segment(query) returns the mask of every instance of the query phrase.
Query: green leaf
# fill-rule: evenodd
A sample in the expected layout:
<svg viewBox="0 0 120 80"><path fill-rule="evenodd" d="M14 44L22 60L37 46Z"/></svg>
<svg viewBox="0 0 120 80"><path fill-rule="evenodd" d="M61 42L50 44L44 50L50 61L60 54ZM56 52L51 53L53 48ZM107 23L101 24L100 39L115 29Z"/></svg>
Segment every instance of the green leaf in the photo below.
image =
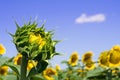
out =
<svg viewBox="0 0 120 80"><path fill-rule="evenodd" d="M46 80L40 75L35 75L31 77L30 80Z"/></svg>
<svg viewBox="0 0 120 80"><path fill-rule="evenodd" d="M20 74L20 70L19 72L20 69L20 66L18 65L13 64L15 63L9 62L8 63L4 64L8 66L16 73L19 78Z"/></svg>
<svg viewBox="0 0 120 80"><path fill-rule="evenodd" d="M102 74L108 70L100 67L98 67L93 70L88 71L86 77L89 78L101 76L104 76Z"/></svg>
<svg viewBox="0 0 120 80"><path fill-rule="evenodd" d="M68 61L64 60L60 63L65 64L63 63L68 64Z"/></svg>
<svg viewBox="0 0 120 80"><path fill-rule="evenodd" d="M15 80L18 78L16 76L12 74L9 74L5 76L2 76L2 79L0 77L0 80Z"/></svg>
<svg viewBox="0 0 120 80"><path fill-rule="evenodd" d="M28 77L30 77L39 73L40 73L45 70L48 64L46 61L42 60L38 62L37 66L31 69L28 75Z"/></svg>
<svg viewBox="0 0 120 80"><path fill-rule="evenodd" d="M9 59L10 58L6 57L1 56L0 59L0 66L4 65L6 61L7 62Z"/></svg>

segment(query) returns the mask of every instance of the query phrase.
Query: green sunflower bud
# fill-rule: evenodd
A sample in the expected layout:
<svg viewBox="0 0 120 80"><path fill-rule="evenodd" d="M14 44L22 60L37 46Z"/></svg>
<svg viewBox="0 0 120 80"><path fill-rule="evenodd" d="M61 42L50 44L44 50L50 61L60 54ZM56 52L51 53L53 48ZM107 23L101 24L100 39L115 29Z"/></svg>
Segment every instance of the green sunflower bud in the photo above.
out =
<svg viewBox="0 0 120 80"><path fill-rule="evenodd" d="M49 59L56 54L55 50L55 46L57 42L60 42L56 40L52 40L53 33L51 32L53 31L50 31L46 32L44 27L44 23L41 27L36 27L38 26L36 22L31 23L29 22L28 24L24 24L21 28L16 22L17 29L14 35L12 33L13 41L19 53L20 52L23 56L27 56L29 59L40 60L45 60Z"/></svg>

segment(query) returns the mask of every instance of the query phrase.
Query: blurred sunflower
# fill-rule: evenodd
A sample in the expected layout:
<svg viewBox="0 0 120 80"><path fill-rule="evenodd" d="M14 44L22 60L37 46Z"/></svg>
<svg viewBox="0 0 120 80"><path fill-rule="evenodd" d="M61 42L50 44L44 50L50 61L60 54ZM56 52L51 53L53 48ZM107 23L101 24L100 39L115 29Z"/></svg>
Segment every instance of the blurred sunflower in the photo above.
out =
<svg viewBox="0 0 120 80"><path fill-rule="evenodd" d="M28 61L27 70L30 70L37 65L38 62L32 61L34 60L30 60Z"/></svg>
<svg viewBox="0 0 120 80"><path fill-rule="evenodd" d="M120 51L120 45L116 45L112 47L111 50Z"/></svg>
<svg viewBox="0 0 120 80"><path fill-rule="evenodd" d="M93 54L90 50L88 53L87 51L84 55L83 53L82 60L82 61L84 64L91 60L91 59L93 55Z"/></svg>
<svg viewBox="0 0 120 80"><path fill-rule="evenodd" d="M108 59L108 52L110 51L105 51L101 53L99 57L98 62L101 67L107 68L109 66Z"/></svg>
<svg viewBox="0 0 120 80"><path fill-rule="evenodd" d="M65 78L65 80L69 80L69 78Z"/></svg>
<svg viewBox="0 0 120 80"><path fill-rule="evenodd" d="M17 55L13 60L15 65L21 65L22 54L18 53ZM27 70L31 70L33 67L37 65L37 62L33 61L34 60L30 60L28 61Z"/></svg>
<svg viewBox="0 0 120 80"><path fill-rule="evenodd" d="M57 71L55 69L51 68L47 68L47 69L43 71L43 75L46 79L47 80L53 80L55 79L51 76L56 75L57 77Z"/></svg>
<svg viewBox="0 0 120 80"><path fill-rule="evenodd" d="M87 70L85 69L76 69L77 75L80 77L85 77L86 75Z"/></svg>
<svg viewBox="0 0 120 80"><path fill-rule="evenodd" d="M95 63L91 60L90 60L86 62L85 67L86 70L93 70L95 67Z"/></svg>
<svg viewBox="0 0 120 80"><path fill-rule="evenodd" d="M120 66L120 53L119 49L114 49L114 48L110 50L109 53L109 57L108 55L109 61L108 59L109 67L111 67L112 68ZM119 48L120 48L120 47L119 46Z"/></svg>
<svg viewBox="0 0 120 80"><path fill-rule="evenodd" d="M79 56L77 52L73 52L69 59L68 63L72 66L76 66L79 59Z"/></svg>
<svg viewBox="0 0 120 80"><path fill-rule="evenodd" d="M21 65L22 54L18 53L16 57L15 56L13 60L15 65Z"/></svg>
<svg viewBox="0 0 120 80"><path fill-rule="evenodd" d="M1 66L0 69L0 74L3 75L7 75L9 67L7 66Z"/></svg>
<svg viewBox="0 0 120 80"><path fill-rule="evenodd" d="M6 50L2 44L0 44L0 55L4 54Z"/></svg>
<svg viewBox="0 0 120 80"><path fill-rule="evenodd" d="M55 67L55 68L57 71L61 70L60 66L57 64Z"/></svg>
<svg viewBox="0 0 120 80"><path fill-rule="evenodd" d="M29 41L30 43L35 42L40 45L39 48L41 49L46 43L46 41L42 38L40 34L35 34L37 35L33 34L30 34Z"/></svg>

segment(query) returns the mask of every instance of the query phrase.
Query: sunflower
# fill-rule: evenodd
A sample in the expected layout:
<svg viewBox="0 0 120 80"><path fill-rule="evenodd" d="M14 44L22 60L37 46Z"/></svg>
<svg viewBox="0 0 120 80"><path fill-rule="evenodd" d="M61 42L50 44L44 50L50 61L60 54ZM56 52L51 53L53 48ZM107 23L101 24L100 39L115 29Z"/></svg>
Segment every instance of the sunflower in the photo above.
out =
<svg viewBox="0 0 120 80"><path fill-rule="evenodd" d="M101 53L99 57L98 62L101 67L107 68L109 66L108 61L108 52L110 51L105 51Z"/></svg>
<svg viewBox="0 0 120 80"><path fill-rule="evenodd" d="M91 60L90 60L86 62L85 67L86 70L93 70L95 67L95 65L93 61Z"/></svg>
<svg viewBox="0 0 120 80"><path fill-rule="evenodd" d="M8 71L8 66L1 66L0 69L0 74L3 75L7 75Z"/></svg>
<svg viewBox="0 0 120 80"><path fill-rule="evenodd" d="M0 55L4 54L6 50L2 44L0 44Z"/></svg>
<svg viewBox="0 0 120 80"><path fill-rule="evenodd" d="M109 51L109 57L108 55L109 61L108 59L109 67L114 68L120 66L120 51L117 50L113 48L113 49Z"/></svg>
<svg viewBox="0 0 120 80"><path fill-rule="evenodd" d="M77 69L76 72L81 73L83 72L83 69Z"/></svg>
<svg viewBox="0 0 120 80"><path fill-rule="evenodd" d="M79 61L79 56L77 52L73 52L69 59L68 63L72 66L73 66L77 65L78 59Z"/></svg>
<svg viewBox="0 0 120 80"><path fill-rule="evenodd" d="M120 46L118 45L116 45L112 47L111 50L120 51Z"/></svg>
<svg viewBox="0 0 120 80"><path fill-rule="evenodd" d="M37 65L38 62L32 61L34 60L30 60L28 61L27 70L30 70Z"/></svg>
<svg viewBox="0 0 120 80"><path fill-rule="evenodd" d="M60 66L58 65L56 65L55 68L57 71L61 70Z"/></svg>
<svg viewBox="0 0 120 80"><path fill-rule="evenodd" d="M93 55L93 54L90 50L88 53L87 51L84 55L83 53L82 60L82 61L84 64L88 62L86 61L90 61Z"/></svg>
<svg viewBox="0 0 120 80"><path fill-rule="evenodd" d="M20 54L16 54L18 55L13 59L15 65L21 65L22 54L18 53ZM31 70L33 67L37 65L37 62L33 61L34 60L29 60L27 66L27 70Z"/></svg>
<svg viewBox="0 0 120 80"><path fill-rule="evenodd" d="M22 54L18 53L16 57L15 56L13 60L15 65L21 65Z"/></svg>
<svg viewBox="0 0 120 80"><path fill-rule="evenodd" d="M55 79L51 76L56 75L57 77L57 71L55 69L51 68L47 68L47 69L43 71L43 75L46 79L47 80L53 80Z"/></svg>
<svg viewBox="0 0 120 80"><path fill-rule="evenodd" d="M42 38L40 34L34 35L36 34L30 34L29 41L30 43L35 42L38 44L39 44L39 48L41 49L46 43L46 41Z"/></svg>
<svg viewBox="0 0 120 80"><path fill-rule="evenodd" d="M87 76L86 75L86 71L88 70L84 69L79 69L81 68L77 69L76 70L76 71L78 75L78 76L83 77Z"/></svg>
<svg viewBox="0 0 120 80"><path fill-rule="evenodd" d="M65 80L71 80L69 78L65 78Z"/></svg>

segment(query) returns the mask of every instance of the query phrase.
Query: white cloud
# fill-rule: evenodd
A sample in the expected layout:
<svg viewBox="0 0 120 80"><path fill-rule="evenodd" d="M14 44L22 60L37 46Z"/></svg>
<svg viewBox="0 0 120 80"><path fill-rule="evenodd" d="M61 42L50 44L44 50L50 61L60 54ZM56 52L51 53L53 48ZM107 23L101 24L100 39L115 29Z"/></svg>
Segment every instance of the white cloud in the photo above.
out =
<svg viewBox="0 0 120 80"><path fill-rule="evenodd" d="M95 22L102 22L106 20L104 19L106 19L104 14L98 14L90 16L85 15L87 14L83 14L75 20L75 22L81 24L82 23Z"/></svg>

